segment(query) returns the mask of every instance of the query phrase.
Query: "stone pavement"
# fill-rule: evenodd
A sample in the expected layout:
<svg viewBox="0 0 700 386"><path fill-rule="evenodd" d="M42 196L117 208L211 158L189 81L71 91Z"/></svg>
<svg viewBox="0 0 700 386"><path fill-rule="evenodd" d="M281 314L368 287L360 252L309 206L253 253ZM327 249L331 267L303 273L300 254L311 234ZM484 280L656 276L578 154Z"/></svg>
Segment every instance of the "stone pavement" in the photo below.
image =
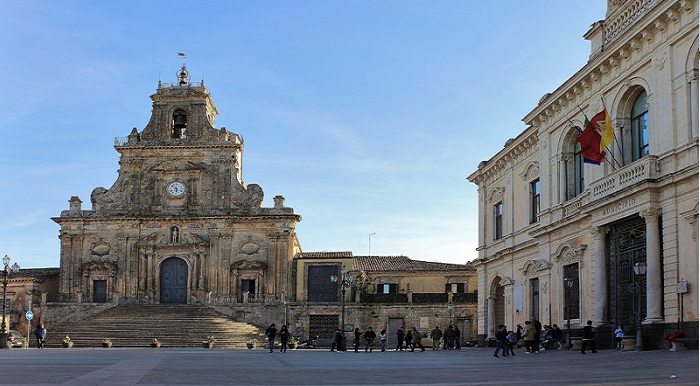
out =
<svg viewBox="0 0 700 386"><path fill-rule="evenodd" d="M521 351L511 358L494 358L491 348L465 348L461 350L414 352L330 352L324 349L308 350L289 350L285 353L256 350L187 348L137 348L75 349L22 349L0 350L0 362L3 366L0 378L0 385L228 385L432 385L699 385L698 351L667 352L662 350L639 352L620 352L601 349L597 354L562 351L549 351L526 355Z"/></svg>

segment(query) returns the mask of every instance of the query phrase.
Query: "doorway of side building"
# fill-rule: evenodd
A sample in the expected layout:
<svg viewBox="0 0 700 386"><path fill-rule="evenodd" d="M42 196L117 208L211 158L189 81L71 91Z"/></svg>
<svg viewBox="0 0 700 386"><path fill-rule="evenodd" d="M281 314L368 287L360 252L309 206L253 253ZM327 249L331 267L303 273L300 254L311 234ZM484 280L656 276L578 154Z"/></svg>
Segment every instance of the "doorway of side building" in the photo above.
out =
<svg viewBox="0 0 700 386"><path fill-rule="evenodd" d="M495 335L497 330L497 325L505 323L506 311L505 313L504 287L500 283L502 279L500 277L496 277L492 281L488 299L487 319L487 338L491 338L495 339Z"/></svg>
<svg viewBox="0 0 700 386"><path fill-rule="evenodd" d="M165 260L161 263L160 274L160 304L187 304L187 298L188 267L186 262L180 258L173 257Z"/></svg>
<svg viewBox="0 0 700 386"><path fill-rule="evenodd" d="M396 348L398 343L397 340L397 330L404 327L404 318L388 318L387 341L387 349L392 348Z"/></svg>

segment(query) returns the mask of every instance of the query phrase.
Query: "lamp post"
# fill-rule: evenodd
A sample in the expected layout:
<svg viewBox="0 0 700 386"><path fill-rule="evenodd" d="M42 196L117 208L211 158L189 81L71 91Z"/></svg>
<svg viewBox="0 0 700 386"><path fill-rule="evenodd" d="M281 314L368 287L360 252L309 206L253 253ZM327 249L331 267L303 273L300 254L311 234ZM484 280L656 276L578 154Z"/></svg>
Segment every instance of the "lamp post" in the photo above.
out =
<svg viewBox="0 0 700 386"><path fill-rule="evenodd" d="M571 349L571 335L570 324L571 314L570 310L571 304L571 300L570 298L573 285L573 278L567 277L564 278L565 290L565 303L567 322L567 328L566 345L567 349Z"/></svg>
<svg viewBox="0 0 700 386"><path fill-rule="evenodd" d="M449 317L449 321L448 325L452 325L452 313L454 308L454 304L451 302L449 302L447 306L448 307Z"/></svg>
<svg viewBox="0 0 700 386"><path fill-rule="evenodd" d="M376 232L375 232L368 234L368 256L371 256L371 237L374 235L376 235Z"/></svg>
<svg viewBox="0 0 700 386"><path fill-rule="evenodd" d="M19 272L20 266L15 262L10 268L10 260L9 256L5 255L3 259L3 264L4 268L3 273L3 290L2 323L0 333L0 349L6 349L8 340L8 333L6 321L6 313L7 315L6 306L7 301L6 298L6 292L8 281L8 276L10 272L15 273Z"/></svg>
<svg viewBox="0 0 700 386"><path fill-rule="evenodd" d="M345 333L345 300L346 288L348 288L354 283L355 279L353 275L348 272L347 268L342 267L340 277L336 275L331 275L330 279L334 284L335 282L340 289L341 287L341 302L342 306L341 315L341 329L343 332L343 337Z"/></svg>
<svg viewBox="0 0 700 386"><path fill-rule="evenodd" d="M641 303L642 295L641 276L646 274L646 269L647 267L645 262L638 262L633 265L634 277L634 284L635 292L637 299L637 312L636 319L637 325L636 330L636 334L635 351L643 351L642 323L642 301Z"/></svg>

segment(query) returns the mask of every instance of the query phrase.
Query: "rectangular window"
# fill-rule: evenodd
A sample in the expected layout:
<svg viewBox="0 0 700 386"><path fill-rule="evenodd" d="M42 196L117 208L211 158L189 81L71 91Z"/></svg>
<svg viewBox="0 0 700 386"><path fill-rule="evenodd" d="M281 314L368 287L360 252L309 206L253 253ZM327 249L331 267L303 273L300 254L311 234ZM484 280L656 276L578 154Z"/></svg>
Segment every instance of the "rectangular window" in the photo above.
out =
<svg viewBox="0 0 700 386"><path fill-rule="evenodd" d="M533 316L537 319L539 319L540 292L539 287L539 278L535 278L530 280L531 297L531 301L532 311L531 316Z"/></svg>
<svg viewBox="0 0 700 386"><path fill-rule="evenodd" d="M531 210L530 222L531 224L536 222L539 220L540 204L540 181L541 180L537 179L530 183L530 212Z"/></svg>
<svg viewBox="0 0 700 386"><path fill-rule="evenodd" d="M398 284L396 283L386 283L384 284L378 284L377 287L377 293L385 294L389 294L398 293Z"/></svg>
<svg viewBox="0 0 700 386"><path fill-rule="evenodd" d="M563 267L564 284L564 303L564 317L567 319L580 319L579 280L579 263L573 263ZM568 280L569 278L571 285L567 284Z"/></svg>
<svg viewBox="0 0 700 386"><path fill-rule="evenodd" d="M498 240L498 239L502 238L502 232L503 210L503 205L501 201L494 206L494 240Z"/></svg>
<svg viewBox="0 0 700 386"><path fill-rule="evenodd" d="M445 286L445 292L460 293L465 293L465 283L446 283Z"/></svg>

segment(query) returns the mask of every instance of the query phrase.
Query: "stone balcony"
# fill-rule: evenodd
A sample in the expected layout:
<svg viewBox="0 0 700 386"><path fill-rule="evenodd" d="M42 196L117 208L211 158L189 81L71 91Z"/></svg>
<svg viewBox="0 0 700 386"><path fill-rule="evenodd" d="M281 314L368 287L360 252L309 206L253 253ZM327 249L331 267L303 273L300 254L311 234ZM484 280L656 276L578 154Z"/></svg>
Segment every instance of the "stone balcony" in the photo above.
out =
<svg viewBox="0 0 700 386"><path fill-rule="evenodd" d="M591 202L602 199L640 182L657 179L660 174L660 170L658 158L654 156L647 156L641 159L612 172L600 179L593 182L589 187L591 193L590 200Z"/></svg>

